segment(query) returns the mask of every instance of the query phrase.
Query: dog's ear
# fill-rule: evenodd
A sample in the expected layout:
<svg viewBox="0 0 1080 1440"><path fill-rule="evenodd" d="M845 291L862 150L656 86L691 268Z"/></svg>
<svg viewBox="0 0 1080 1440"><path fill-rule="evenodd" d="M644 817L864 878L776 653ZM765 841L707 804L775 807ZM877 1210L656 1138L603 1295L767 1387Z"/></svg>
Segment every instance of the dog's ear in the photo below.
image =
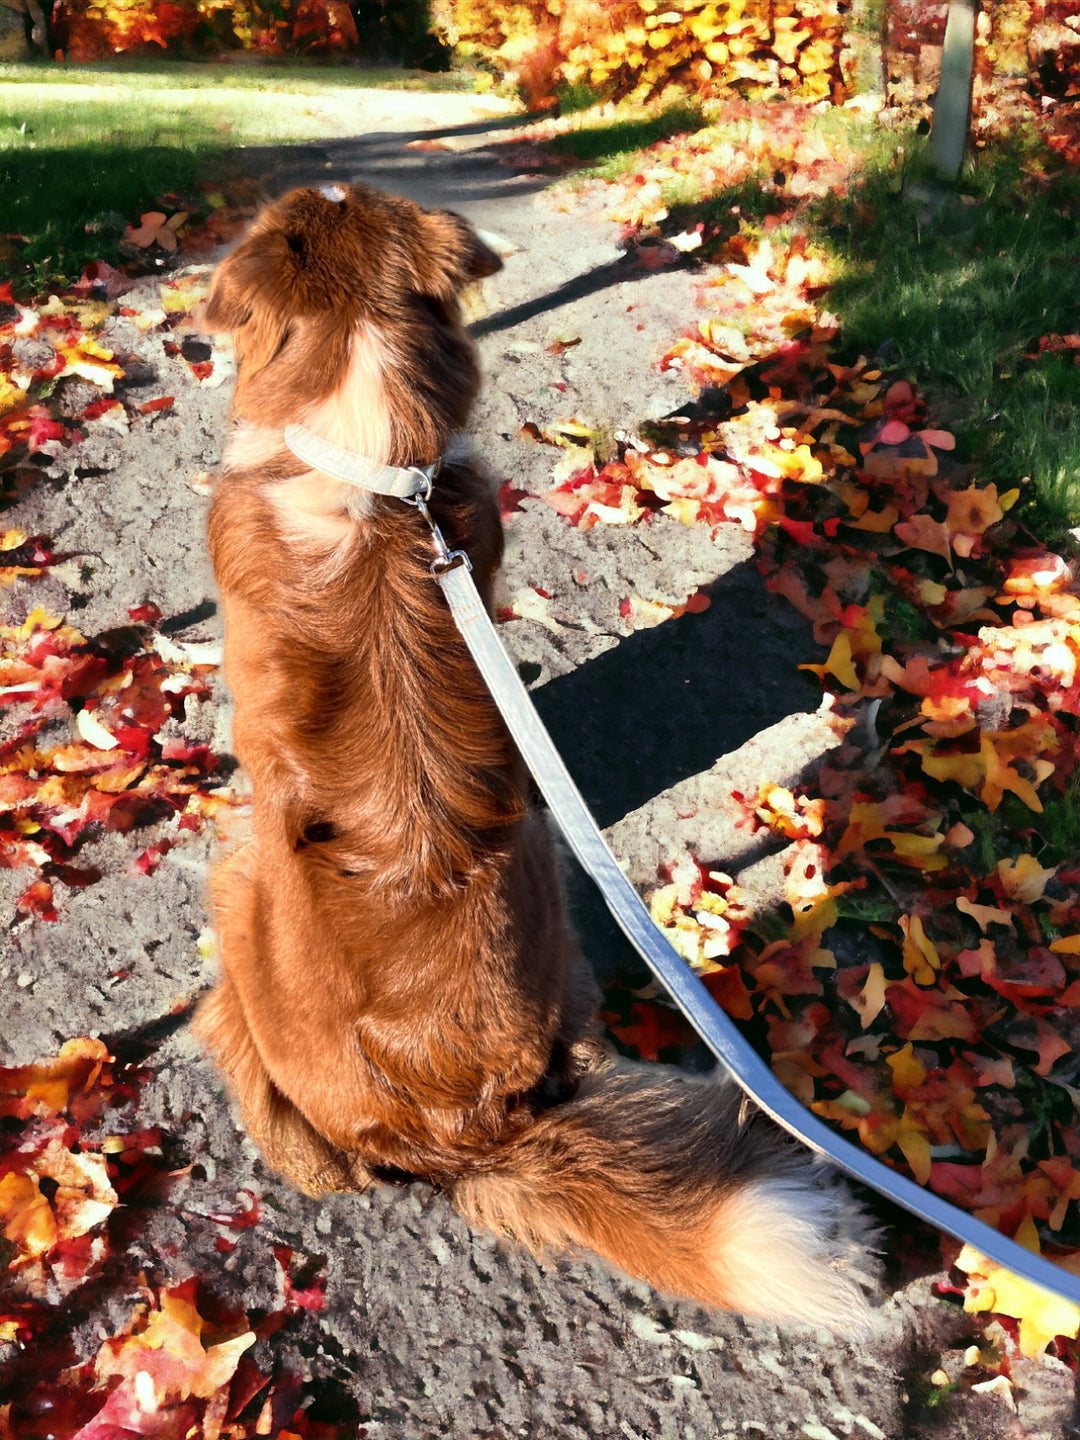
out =
<svg viewBox="0 0 1080 1440"><path fill-rule="evenodd" d="M251 371L259 370L273 358L284 341L290 318L282 302L281 280L288 263L287 243L278 232L254 233L219 265L212 280L210 293L202 318L202 327L209 332L227 332L233 335L238 355Z"/></svg>
<svg viewBox="0 0 1080 1440"><path fill-rule="evenodd" d="M202 312L202 326L208 333L231 333L240 328L250 317L254 302L242 275L243 266L239 256L235 253L220 263L214 273L208 298Z"/></svg>
<svg viewBox="0 0 1080 1440"><path fill-rule="evenodd" d="M424 250L420 262L421 274L426 291L440 299L449 299L458 294L467 284L493 274L502 269L502 260L477 234L470 224L460 216L448 211L433 211L426 214L423 234Z"/></svg>

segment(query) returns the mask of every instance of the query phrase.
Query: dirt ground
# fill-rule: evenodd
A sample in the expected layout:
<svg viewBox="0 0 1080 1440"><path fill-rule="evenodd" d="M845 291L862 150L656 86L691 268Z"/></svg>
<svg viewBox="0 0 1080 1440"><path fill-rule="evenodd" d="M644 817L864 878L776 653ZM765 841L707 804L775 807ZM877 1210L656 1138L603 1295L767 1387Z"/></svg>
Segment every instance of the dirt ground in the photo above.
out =
<svg viewBox="0 0 1080 1440"><path fill-rule="evenodd" d="M0 1059L9 1064L52 1053L65 1038L85 1033L141 1046L152 1074L139 1099L138 1122L173 1135L178 1169L195 1166L131 1226L131 1260L96 1310L74 1315L82 1354L130 1313L139 1264L171 1282L197 1271L250 1306L274 1303L273 1243L295 1250L327 1277L327 1306L269 1342L371 1437L535 1437L539 1440L709 1440L720 1437L988 1440L1077 1434L1072 1373L1052 1359L1014 1369L1015 1412L999 1395L950 1395L933 1373L957 1374L976 1327L957 1305L932 1294L943 1264L936 1236L879 1206L885 1258L877 1337L856 1346L824 1333L713 1314L665 1299L585 1258L540 1263L464 1226L444 1199L421 1185L316 1201L292 1193L263 1167L187 1028L191 1005L213 979L204 884L221 842L206 834L174 847L151 876L133 872L132 857L155 837L145 832L96 842L99 883L67 894L57 923L15 918L14 901L26 876L0 870L0 894L11 918L0 975L5 1000ZM533 587L551 597L540 618L507 620L502 634L532 683L542 714L634 881L645 886L686 846L734 875L763 906L776 896L783 855L737 827L730 791L803 776L836 741L800 662L818 658L807 626L762 586L747 535L734 525L714 535L659 518L647 528L573 529L541 500L525 498L508 531L505 596ZM472 431L496 478L532 495L547 487L556 451L519 437L521 426L574 418L623 430L678 409L682 382L653 363L690 320L694 279L688 268L650 269L620 249L617 227L553 201L547 176L504 164L492 148L504 124L497 102L459 95L374 95L358 105L356 139L236 157L278 193L294 183L360 179L460 212L499 240L506 268L489 282L477 331L487 380ZM153 388L177 395L173 408L135 419L127 437L102 430L58 459L49 482L25 496L10 521L81 557L14 591L12 606L66 612L88 636L125 622L128 608L153 600L175 641L214 642L221 632L204 544L205 488L190 481L214 467L227 429L228 386L197 388L155 336L117 318L106 342L145 361ZM569 882L585 949L603 975L630 962L601 904L572 873ZM620 605L630 594L677 604L704 586L712 607L634 632ZM263 1218L223 1257L214 1213L234 1210L245 1189L263 1198ZM228 710L219 687L216 702L191 706L182 733L228 750Z"/></svg>

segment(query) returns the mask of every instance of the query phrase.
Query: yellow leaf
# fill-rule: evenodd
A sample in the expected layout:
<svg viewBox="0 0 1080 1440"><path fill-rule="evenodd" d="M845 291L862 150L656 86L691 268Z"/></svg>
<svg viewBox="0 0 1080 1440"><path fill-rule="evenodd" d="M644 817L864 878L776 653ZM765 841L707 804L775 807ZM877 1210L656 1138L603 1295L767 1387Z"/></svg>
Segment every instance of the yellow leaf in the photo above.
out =
<svg viewBox="0 0 1080 1440"><path fill-rule="evenodd" d="M691 525L696 522L701 506L701 501L694 499L675 499L663 506L663 511L681 523Z"/></svg>
<svg viewBox="0 0 1080 1440"><path fill-rule="evenodd" d="M815 97L823 97L828 92L827 79L824 73L831 69L834 57L833 43L823 37L812 41L799 56L798 65L800 72L806 77L821 75L823 84L813 88L812 93Z"/></svg>
<svg viewBox="0 0 1080 1440"><path fill-rule="evenodd" d="M0 374L0 412L16 408L26 399L27 390L14 384L11 380Z"/></svg>
<svg viewBox="0 0 1080 1440"><path fill-rule="evenodd" d="M188 313L209 296L210 275L203 273L185 276L163 283L160 288L161 309L167 314ZM211 205L215 201L211 195Z"/></svg>
<svg viewBox="0 0 1080 1440"><path fill-rule="evenodd" d="M823 679L830 673L847 688L853 690L859 690L860 682L853 665L851 635L849 631L845 630L839 633L833 643L829 656L823 665L806 664L800 665L800 669L811 671Z"/></svg>
<svg viewBox="0 0 1080 1440"><path fill-rule="evenodd" d="M838 907L835 898L828 896L822 899L807 900L793 904L794 920L789 932L789 938L796 943L809 935L820 935L836 923L838 916Z"/></svg>
<svg viewBox="0 0 1080 1440"><path fill-rule="evenodd" d="M920 603L929 606L937 606L944 602L949 592L945 586L935 581L925 579L919 581L915 587Z"/></svg>
<svg viewBox="0 0 1080 1440"><path fill-rule="evenodd" d="M1043 808L1033 785L1009 765L999 752L997 745L1007 740L1007 735L993 736L982 733L979 753L937 755L933 742L913 741L900 746L894 753L914 752L922 755L922 769L936 780L950 780L977 794L990 811L996 811L1005 792L1013 793L1034 812L1041 813Z"/></svg>
<svg viewBox="0 0 1080 1440"><path fill-rule="evenodd" d="M893 1089L915 1089L925 1081L927 1072L919 1060L914 1056L912 1043L908 1042L902 1049L887 1057L886 1061L893 1073Z"/></svg>
<svg viewBox="0 0 1080 1440"><path fill-rule="evenodd" d="M900 917L899 923L905 937L902 951L905 968L918 985L927 986L934 984L937 972L941 969L940 957L933 943L926 935L921 918L916 915Z"/></svg>
<svg viewBox="0 0 1080 1440"><path fill-rule="evenodd" d="M883 967L879 962L873 962L870 966L869 972L861 992L852 1001L853 1006L860 1015L862 1028L867 1029L884 1007L886 996L886 982Z"/></svg>
<svg viewBox="0 0 1080 1440"><path fill-rule="evenodd" d="M887 505L880 511L865 509L860 517L845 522L849 527L872 533L885 534L889 533L900 518L898 509L891 505Z"/></svg>
<svg viewBox="0 0 1080 1440"><path fill-rule="evenodd" d="M821 462L815 457L808 444L802 444L789 451L778 449L777 454L777 462L786 478L799 482L810 484L818 484L824 479L825 473Z"/></svg>
<svg viewBox="0 0 1080 1440"><path fill-rule="evenodd" d="M1014 861L1006 859L999 861L996 868L1007 897L1029 905L1042 898L1047 883L1055 873L1054 869L1043 869L1031 854L1023 854Z"/></svg>
<svg viewBox="0 0 1080 1440"><path fill-rule="evenodd" d="M1080 1308L987 1259L969 1245L965 1245L955 1264L970 1277L963 1307L969 1313L993 1312L1019 1319L1020 1351L1029 1358L1039 1358L1057 1334L1074 1339L1080 1332ZM1014 1238L1028 1249L1040 1254L1037 1230L1029 1216L1019 1226Z"/></svg>
<svg viewBox="0 0 1080 1440"><path fill-rule="evenodd" d="M913 1176L919 1184L925 1185L929 1182L931 1171L931 1153L929 1140L925 1134L915 1128L902 1128L896 1142L912 1170Z"/></svg>
<svg viewBox="0 0 1080 1440"><path fill-rule="evenodd" d="M772 48L783 63L789 65L795 62L799 46L812 35L810 31L797 29L798 19L794 17L777 17L774 23L775 31Z"/></svg>
<svg viewBox="0 0 1080 1440"><path fill-rule="evenodd" d="M912 863L919 868L929 871L945 868L949 861L940 852L945 837L940 834L924 835L909 831L885 831L884 836L892 845L897 856Z"/></svg>

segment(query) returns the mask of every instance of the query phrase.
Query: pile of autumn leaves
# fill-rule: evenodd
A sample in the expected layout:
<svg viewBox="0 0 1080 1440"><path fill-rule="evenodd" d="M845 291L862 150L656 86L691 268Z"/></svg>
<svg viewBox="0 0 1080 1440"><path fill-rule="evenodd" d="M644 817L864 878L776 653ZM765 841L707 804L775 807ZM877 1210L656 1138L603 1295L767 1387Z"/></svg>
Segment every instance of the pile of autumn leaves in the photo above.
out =
<svg viewBox="0 0 1080 1440"><path fill-rule="evenodd" d="M674 421L666 441L627 443L616 460L579 467L543 497L576 525L651 525L658 514L689 524L739 523L755 536L766 582L808 618L829 655L810 669L821 676L840 742L818 775L793 791L769 783L743 801L748 825L771 829L785 849L790 924L782 939L756 919L715 855L675 857L652 901L653 916L720 1002L753 1036L788 1089L883 1159L1037 1251L1080 1274L1080 1062L1080 870L1075 853L1080 814L1075 778L1080 740L1080 588L1065 557L1046 551L1010 517L1021 489L1000 492L952 462L953 436L933 425L913 384L833 357L837 323L820 309L829 262L802 237L780 246L736 235L725 263L703 287L703 318L663 361L731 405L725 421ZM1076 1337L1080 1314L964 1250L968 1307L1013 1316L1025 1354L1041 1353L1054 1336ZM1043 349L1058 349L1073 337L1044 337Z"/></svg>
<svg viewBox="0 0 1080 1440"><path fill-rule="evenodd" d="M277 1246L266 1260L277 1264L281 1306L256 1318L218 1303L195 1279L161 1289L150 1278L121 1276L125 1245L118 1225L127 1224L148 1195L158 1197L187 1172L169 1173L159 1130L129 1130L118 1116L137 1096L140 1074L134 1067L117 1065L99 1040L68 1041L54 1060L0 1071L0 1226L7 1279L0 1307L0 1348L6 1376L0 1411L1 1440L49 1434L80 1440L114 1440L118 1436L176 1437L198 1435L205 1440L245 1440L256 1435L285 1440L335 1440L337 1428L311 1420L302 1405L299 1377L254 1363L251 1351L302 1310L323 1308L322 1285L300 1288L293 1283L290 1252ZM70 1334L72 1308L88 1295L112 1293L119 1284L122 1294L139 1294L125 1325L103 1341L95 1356L84 1361L75 1353ZM219 1250L234 1248L226 1232L258 1222L258 1208L209 1218L222 1228Z"/></svg>
<svg viewBox="0 0 1080 1440"><path fill-rule="evenodd" d="M83 854L87 842L103 831L126 832L154 821L167 822L166 831L133 862L147 874L185 833L199 830L210 816L221 820L234 804L208 745L184 739L183 724L188 704L209 698L216 657L207 646L174 643L156 629L161 613L149 602L130 611L129 624L101 637L85 637L72 626L36 607L20 624L0 626L0 702L7 714L6 736L0 744L0 867L36 869L37 877L17 900L20 913L55 920L58 886L79 887L94 883L101 873ZM136 309L119 299L99 299L86 292L132 284L101 264L76 290L35 305L15 304L8 286L0 286L0 471L15 492L34 482L41 468L97 425L126 433L134 417L173 405L172 395L131 403L115 392L125 369L101 338L101 329L117 305L142 329L160 331L165 348L181 354L188 342L177 329L206 291L205 274L162 283L158 303ZM0 533L0 586L40 574L63 560L48 538L11 529ZM92 382L98 397L71 413L58 386L70 379ZM204 357L188 362L195 383L220 383L224 372Z"/></svg>

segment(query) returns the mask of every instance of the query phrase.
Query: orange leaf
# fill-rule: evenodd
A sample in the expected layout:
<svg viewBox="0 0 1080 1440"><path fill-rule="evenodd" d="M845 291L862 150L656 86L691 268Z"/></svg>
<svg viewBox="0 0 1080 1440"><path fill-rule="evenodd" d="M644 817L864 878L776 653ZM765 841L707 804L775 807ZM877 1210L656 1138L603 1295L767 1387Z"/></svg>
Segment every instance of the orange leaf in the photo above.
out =
<svg viewBox="0 0 1080 1440"><path fill-rule="evenodd" d="M167 217L163 212L147 212L141 216L141 222L139 227L127 227L124 232L124 239L141 248L146 248L153 244L161 227L165 224Z"/></svg>
<svg viewBox="0 0 1080 1440"><path fill-rule="evenodd" d="M31 1175L10 1172L0 1179L0 1221L5 1222L4 1237L31 1258L48 1252L56 1243L58 1236L56 1220L48 1201L39 1188L37 1179Z"/></svg>
<svg viewBox="0 0 1080 1440"><path fill-rule="evenodd" d="M940 556L951 564L952 556L949 541L949 530L945 523L934 520L926 514L918 514L909 520L898 523L894 528L894 533L908 547L926 551Z"/></svg>

